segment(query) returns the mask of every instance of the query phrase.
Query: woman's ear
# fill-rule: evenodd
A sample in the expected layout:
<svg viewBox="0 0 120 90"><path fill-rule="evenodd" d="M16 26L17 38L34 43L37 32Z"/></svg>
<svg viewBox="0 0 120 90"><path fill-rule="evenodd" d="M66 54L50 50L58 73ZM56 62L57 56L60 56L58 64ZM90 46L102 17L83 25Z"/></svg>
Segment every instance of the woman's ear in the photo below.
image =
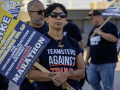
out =
<svg viewBox="0 0 120 90"><path fill-rule="evenodd" d="M49 24L48 19L48 17L45 17L45 20L47 24Z"/></svg>

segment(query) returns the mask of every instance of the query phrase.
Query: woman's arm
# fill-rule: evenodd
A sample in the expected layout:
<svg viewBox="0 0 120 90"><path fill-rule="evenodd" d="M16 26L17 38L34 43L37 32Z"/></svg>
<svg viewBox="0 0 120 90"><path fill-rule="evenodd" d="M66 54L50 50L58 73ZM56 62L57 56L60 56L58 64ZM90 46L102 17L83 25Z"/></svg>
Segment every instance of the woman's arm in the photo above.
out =
<svg viewBox="0 0 120 90"><path fill-rule="evenodd" d="M77 69L72 71L67 72L69 73L69 74L68 78L73 80L77 80L81 79L85 77L85 66L83 58L81 53L77 55L77 58L76 63Z"/></svg>
<svg viewBox="0 0 120 90"><path fill-rule="evenodd" d="M85 66L84 61L82 57L82 54L81 53L77 55L77 59L76 63L77 69L72 71L64 72L58 72L52 73L56 75L57 76L53 77L52 81L55 83L58 83L56 82L61 83L62 83L66 81L68 78L74 80L78 80L85 77Z"/></svg>
<svg viewBox="0 0 120 90"><path fill-rule="evenodd" d="M28 77L28 79L37 81L42 82L52 81L52 78L56 75L52 75L51 73L45 73L38 70L37 69L37 68L33 66L27 75ZM62 83L61 82L59 86L62 85L61 87L64 89L67 87L68 88L72 88L66 81ZM40 61L40 59L37 59L38 64ZM56 85L57 86L58 86L58 82L54 84Z"/></svg>
<svg viewBox="0 0 120 90"><path fill-rule="evenodd" d="M52 81L52 77L54 76L49 73L45 73L40 71L35 67L33 66L30 70L27 75L28 77L28 79L37 81L41 82ZM39 57L37 60L38 64L40 61Z"/></svg>

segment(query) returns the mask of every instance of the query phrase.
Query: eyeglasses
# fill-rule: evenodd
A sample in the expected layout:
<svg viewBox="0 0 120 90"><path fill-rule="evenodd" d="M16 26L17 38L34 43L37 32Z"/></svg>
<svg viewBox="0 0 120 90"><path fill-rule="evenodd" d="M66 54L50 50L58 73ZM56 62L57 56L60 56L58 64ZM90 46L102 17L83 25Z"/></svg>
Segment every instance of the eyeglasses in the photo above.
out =
<svg viewBox="0 0 120 90"><path fill-rule="evenodd" d="M57 18L59 14L60 18L66 18L68 16L64 13L60 13L52 12L51 13L47 15L47 17L50 16L53 18Z"/></svg>
<svg viewBox="0 0 120 90"><path fill-rule="evenodd" d="M43 11L44 12L46 11L44 10L41 10L37 11L29 11L32 12L38 12L38 15L41 15Z"/></svg>

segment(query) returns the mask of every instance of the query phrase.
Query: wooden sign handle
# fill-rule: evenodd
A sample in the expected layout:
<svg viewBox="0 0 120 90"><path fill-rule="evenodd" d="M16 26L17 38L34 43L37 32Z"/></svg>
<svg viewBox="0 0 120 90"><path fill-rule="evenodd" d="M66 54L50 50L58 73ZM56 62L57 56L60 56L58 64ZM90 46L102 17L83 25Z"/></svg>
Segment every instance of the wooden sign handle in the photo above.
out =
<svg viewBox="0 0 120 90"><path fill-rule="evenodd" d="M113 16L109 16L105 21L99 28L100 30L112 17ZM90 37L91 38L97 33L93 33Z"/></svg>
<svg viewBox="0 0 120 90"><path fill-rule="evenodd" d="M42 72L51 73L51 72L38 63L36 61L34 64L35 67L42 71ZM74 88L70 89L70 88L66 86L66 89L69 90L76 90Z"/></svg>

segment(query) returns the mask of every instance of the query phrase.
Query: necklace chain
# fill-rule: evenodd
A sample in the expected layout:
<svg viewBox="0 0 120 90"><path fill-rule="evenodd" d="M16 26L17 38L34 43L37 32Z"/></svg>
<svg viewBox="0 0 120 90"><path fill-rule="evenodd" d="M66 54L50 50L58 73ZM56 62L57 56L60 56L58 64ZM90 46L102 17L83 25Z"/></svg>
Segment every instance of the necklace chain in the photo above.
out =
<svg viewBox="0 0 120 90"><path fill-rule="evenodd" d="M61 45L62 40L61 39L59 43L56 39L56 41L60 44L57 46L63 48L64 46L65 45Z"/></svg>
<svg viewBox="0 0 120 90"><path fill-rule="evenodd" d="M58 41L59 46L58 44L58 47L63 48L64 46L65 45L61 45L63 37L60 41L60 42L53 38L57 43ZM48 31L48 35L52 38L49 33Z"/></svg>

